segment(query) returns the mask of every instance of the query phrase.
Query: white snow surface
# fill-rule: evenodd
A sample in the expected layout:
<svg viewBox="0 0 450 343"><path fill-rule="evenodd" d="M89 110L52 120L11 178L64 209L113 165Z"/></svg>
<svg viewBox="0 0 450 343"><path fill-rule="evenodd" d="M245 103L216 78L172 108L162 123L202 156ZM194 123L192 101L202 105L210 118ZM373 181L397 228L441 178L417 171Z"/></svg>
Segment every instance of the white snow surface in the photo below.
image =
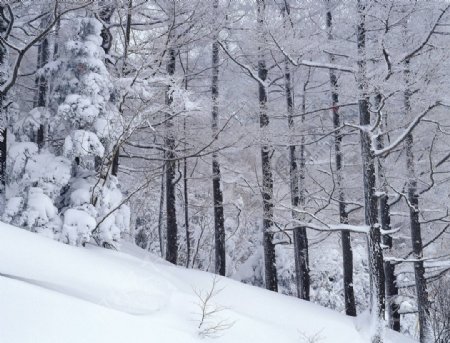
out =
<svg viewBox="0 0 450 343"><path fill-rule="evenodd" d="M66 245L47 238L0 222L0 343L67 343L133 342L186 343L213 340L218 343L275 343L306 342L305 337L319 337L319 343L363 343L370 342L363 316L356 320L314 304L220 277L217 285L222 291L212 298L211 304L224 309L211 318L203 327L222 321L232 326L215 337L201 337L199 326L200 314L196 292L205 292L211 288L214 276L208 273L174 266L128 243L123 244L120 252L89 246L85 248ZM409 343L413 341L387 329L387 343Z"/></svg>

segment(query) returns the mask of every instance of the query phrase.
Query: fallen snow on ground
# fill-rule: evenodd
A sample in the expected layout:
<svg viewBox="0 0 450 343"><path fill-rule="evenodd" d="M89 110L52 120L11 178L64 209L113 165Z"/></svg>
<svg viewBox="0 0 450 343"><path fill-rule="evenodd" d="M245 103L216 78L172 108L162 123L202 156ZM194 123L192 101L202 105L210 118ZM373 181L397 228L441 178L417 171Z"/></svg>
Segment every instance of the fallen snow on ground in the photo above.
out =
<svg viewBox="0 0 450 343"><path fill-rule="evenodd" d="M113 342L146 343L186 343L213 340L218 343L274 343L278 342L355 343L368 343L366 318L362 316L356 320L316 305L290 297L281 295L224 278L217 278L216 290L220 290L208 303L207 311L220 310L207 317L203 325L199 328L201 313L198 294L205 295L211 288L214 278L211 274L173 266L130 244L123 244L121 253L92 246L85 248L72 247L26 231L0 223L0 343L88 343ZM388 343L410 343L414 341L387 330ZM208 330L218 326L224 330Z"/></svg>

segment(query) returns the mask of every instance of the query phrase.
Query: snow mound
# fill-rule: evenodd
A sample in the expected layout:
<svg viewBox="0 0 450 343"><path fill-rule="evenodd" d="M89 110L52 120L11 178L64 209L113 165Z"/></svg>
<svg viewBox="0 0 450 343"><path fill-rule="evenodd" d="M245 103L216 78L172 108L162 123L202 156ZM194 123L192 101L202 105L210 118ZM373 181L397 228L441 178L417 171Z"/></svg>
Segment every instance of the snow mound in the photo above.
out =
<svg viewBox="0 0 450 343"><path fill-rule="evenodd" d="M225 324L226 329L215 333L215 342L220 343L256 342L261 343L281 342L285 343L306 342L314 337L321 343L369 343L368 335L360 326L356 329L354 319L305 301L281 295L224 278L218 278L217 289L222 290L213 297L209 306L222 309L217 314L211 317L200 327L199 293L203 294L211 289L214 277L210 274L173 266L130 244L123 244L121 253L92 246L81 248L62 244L33 233L0 223L0 343L72 343L129 342L138 343L159 342L164 343L177 342L186 343L210 340L210 336L204 337L205 330L220 323ZM409 339L388 330L386 343L412 343Z"/></svg>
<svg viewBox="0 0 450 343"><path fill-rule="evenodd" d="M89 301L96 304L132 314L150 314L161 309L169 300L171 289L170 285L163 279L156 277L157 273L150 268L142 269L139 273L123 264L114 264L114 258L99 254L96 249L82 249L65 245L38 235L33 235L24 230L19 230L12 226L2 224L0 228L0 274L5 277L30 284Z"/></svg>

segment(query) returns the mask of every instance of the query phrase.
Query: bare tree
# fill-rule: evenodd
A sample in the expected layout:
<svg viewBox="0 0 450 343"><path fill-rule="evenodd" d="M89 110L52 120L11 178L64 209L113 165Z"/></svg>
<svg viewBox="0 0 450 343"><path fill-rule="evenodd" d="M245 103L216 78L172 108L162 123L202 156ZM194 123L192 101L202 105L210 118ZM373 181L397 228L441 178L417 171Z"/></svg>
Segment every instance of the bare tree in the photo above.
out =
<svg viewBox="0 0 450 343"><path fill-rule="evenodd" d="M310 285L308 259L308 245L306 227L294 227L293 232L296 282L297 296L302 299L309 300ZM303 219L301 214L295 210L299 206L304 207L305 196L304 195L304 177L305 173L304 152L304 144L300 146L301 161L297 155L297 147L294 142L290 142L289 147L289 165L291 204L293 208L292 213L292 218L296 221L300 221ZM291 64L288 59L284 56L284 84L288 119L289 139L293 140L293 135L295 130L294 119L294 99L291 70ZM288 30L290 11L289 1L285 1L282 8L283 26L286 35ZM304 121L304 117L302 117L302 124ZM303 143L305 139L301 138Z"/></svg>
<svg viewBox="0 0 450 343"><path fill-rule="evenodd" d="M273 238L274 234L273 229L273 181L271 161L272 151L267 135L268 131L269 119L267 111L267 102L268 96L266 81L268 71L266 65L264 48L266 39L265 34L265 13L266 5L265 0L257 0L257 27L259 39L258 54L258 77L261 82L258 82L259 100L259 116L261 133L262 137L261 148L262 180L262 187L261 191L263 200L263 238L264 252L265 274L265 280L266 288L273 291L277 291L278 287L275 249Z"/></svg>
<svg viewBox="0 0 450 343"><path fill-rule="evenodd" d="M372 150L370 133L365 130L360 130L361 148L363 171L364 198L365 200L365 222L369 229L368 241L369 247L370 274L371 286L371 308L372 314L377 321L376 325L377 327L372 337L372 343L378 343L383 341L382 328L382 322L384 318L385 298L383 256L381 245L381 236L380 227L378 221L378 202L375 193L376 189L375 158ZM358 0L357 5L357 13L358 19L357 29L358 67L357 80L359 91L359 111L360 125L365 128L371 124L371 114L369 110L369 100L367 74L366 39L366 0Z"/></svg>
<svg viewBox="0 0 450 343"><path fill-rule="evenodd" d="M223 195L221 187L221 170L217 152L212 153L212 178L213 194L215 238L215 272L220 275L225 275L226 269L225 233L224 220ZM212 129L214 138L217 138L219 118L219 106L218 102L219 90L219 55L218 32L214 32L214 40L212 46L212 82L211 86L212 106ZM218 18L219 0L213 0L213 13L215 18Z"/></svg>
<svg viewBox="0 0 450 343"><path fill-rule="evenodd" d="M176 214L176 186L175 182L176 166L175 153L176 143L173 131L173 114L169 111L173 102L172 86L169 84L166 91L166 104L168 108L166 116L166 134L165 138L166 160L165 164L166 198L166 230L167 234L166 260L174 264L177 264L178 248L178 230ZM173 77L175 73L176 63L176 49L174 45L174 27L175 15L170 23L169 34L169 43L166 69L169 77L169 82L174 82Z"/></svg>
<svg viewBox="0 0 450 343"><path fill-rule="evenodd" d="M331 91L331 103L333 119L334 137L335 166L336 170L336 185L338 193L339 221L342 224L349 224L348 214L346 207L345 196L343 188L343 160L342 145L343 135L341 127L342 123L339 107L338 78L337 80L336 70L330 69L329 72ZM343 230L341 234L343 261L343 277L344 287L345 309L347 315L356 316L356 309L353 282L353 255L350 232ZM328 32L328 39L333 41L333 25L331 7L327 0L326 24ZM333 54L329 54L329 58L330 64L335 64L335 58Z"/></svg>
<svg viewBox="0 0 450 343"><path fill-rule="evenodd" d="M428 342L430 338L429 315L429 304L427 287L427 283L425 275L425 268L423 260L423 247L421 231L421 226L419 216L419 196L417 188L417 178L415 170L415 159L413 150L414 144L413 133L411 132L406 135L404 143L406 152L406 167L408 175L407 188L407 200L409 209L410 219L411 240L414 258L417 260L414 263L414 269L419 321L419 334L421 343ZM411 113L411 90L409 85L410 61L408 58L405 62L405 68L404 73L406 86L404 94L404 105L406 114Z"/></svg>

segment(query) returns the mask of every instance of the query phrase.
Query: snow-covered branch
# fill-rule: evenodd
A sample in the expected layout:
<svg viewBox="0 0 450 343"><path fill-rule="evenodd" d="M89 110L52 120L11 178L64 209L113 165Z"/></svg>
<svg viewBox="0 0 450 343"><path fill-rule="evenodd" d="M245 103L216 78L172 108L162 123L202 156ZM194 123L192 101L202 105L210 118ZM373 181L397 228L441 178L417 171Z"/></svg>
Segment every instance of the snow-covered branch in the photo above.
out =
<svg viewBox="0 0 450 343"><path fill-rule="evenodd" d="M387 146L382 149L378 149L374 148L373 151L375 156L382 156L388 154L405 140L406 136L412 132L424 117L428 114L435 108L443 104L440 102L436 102L431 105L421 113L414 118L414 119L408 126L394 141L394 142ZM372 138L373 146L376 146L375 142L379 135L373 135Z"/></svg>

